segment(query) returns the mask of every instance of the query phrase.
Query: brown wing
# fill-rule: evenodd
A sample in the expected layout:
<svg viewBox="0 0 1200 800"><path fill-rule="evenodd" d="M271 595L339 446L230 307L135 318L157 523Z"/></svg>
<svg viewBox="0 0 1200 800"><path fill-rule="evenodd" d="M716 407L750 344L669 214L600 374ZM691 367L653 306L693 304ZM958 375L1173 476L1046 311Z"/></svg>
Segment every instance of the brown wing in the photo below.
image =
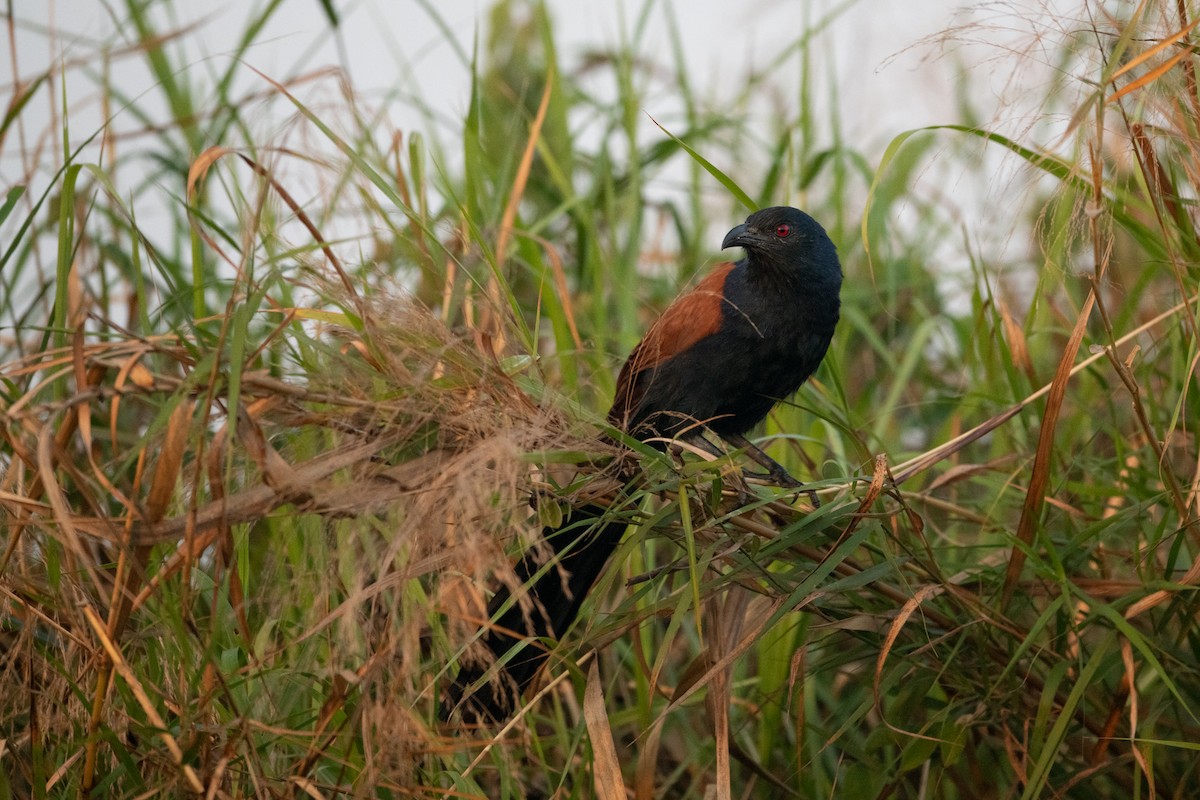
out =
<svg viewBox="0 0 1200 800"><path fill-rule="evenodd" d="M626 430L630 415L637 408L645 384L637 380L638 376L691 347L697 342L719 330L722 322L725 280L735 264L725 263L718 266L694 288L676 299L663 313L633 350L622 368L618 377L614 402L608 417L611 423Z"/></svg>

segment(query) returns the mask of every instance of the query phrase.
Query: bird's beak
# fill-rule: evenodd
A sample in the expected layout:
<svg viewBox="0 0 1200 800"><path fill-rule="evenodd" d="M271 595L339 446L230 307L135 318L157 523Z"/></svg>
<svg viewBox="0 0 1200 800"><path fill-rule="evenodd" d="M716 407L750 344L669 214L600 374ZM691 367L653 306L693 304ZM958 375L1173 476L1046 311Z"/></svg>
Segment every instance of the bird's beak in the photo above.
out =
<svg viewBox="0 0 1200 800"><path fill-rule="evenodd" d="M727 233L722 243L722 249L726 249L735 246L744 246L754 242L757 238L750 230L747 225L743 223L735 227Z"/></svg>

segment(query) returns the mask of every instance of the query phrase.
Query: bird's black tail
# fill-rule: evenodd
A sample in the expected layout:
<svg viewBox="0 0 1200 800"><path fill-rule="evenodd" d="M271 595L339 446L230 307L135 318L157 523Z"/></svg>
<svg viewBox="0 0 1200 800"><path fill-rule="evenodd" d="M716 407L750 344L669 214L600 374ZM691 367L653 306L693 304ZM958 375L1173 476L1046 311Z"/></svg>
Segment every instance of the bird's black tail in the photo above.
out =
<svg viewBox="0 0 1200 800"><path fill-rule="evenodd" d="M487 681L479 682L488 672L488 666L464 666L448 690L445 715L458 707L465 721L488 723L505 721L519 707L522 696L549 656L544 640L561 638L576 617L585 598L621 539L627 523L606 518L607 508L595 505L588 505L571 511L561 526L543 529L552 554L543 560L528 551L514 567L516 578L525 588L532 603L512 602L512 594L505 586L496 592L488 606L490 625L482 640L497 661L516 651Z"/></svg>

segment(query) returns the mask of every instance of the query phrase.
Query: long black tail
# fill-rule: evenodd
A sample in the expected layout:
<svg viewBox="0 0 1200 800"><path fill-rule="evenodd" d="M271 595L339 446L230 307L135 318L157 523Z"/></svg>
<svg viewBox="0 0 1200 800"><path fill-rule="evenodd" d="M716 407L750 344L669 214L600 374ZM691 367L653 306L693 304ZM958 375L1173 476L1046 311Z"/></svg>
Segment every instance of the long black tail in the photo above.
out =
<svg viewBox="0 0 1200 800"><path fill-rule="evenodd" d="M540 560L528 551L514 567L517 579L527 590L533 606L513 601L508 588L502 587L489 602L489 619L494 620L482 639L497 661L516 650L495 676L472 689L488 672L488 667L464 667L448 690L446 714L460 707L464 721L491 723L507 720L520 704L522 696L546 661L549 652L543 640L560 638L575 619L584 600L622 537L627 523L604 519L607 510L602 506L590 505L572 510L561 526L543 529L554 556Z"/></svg>

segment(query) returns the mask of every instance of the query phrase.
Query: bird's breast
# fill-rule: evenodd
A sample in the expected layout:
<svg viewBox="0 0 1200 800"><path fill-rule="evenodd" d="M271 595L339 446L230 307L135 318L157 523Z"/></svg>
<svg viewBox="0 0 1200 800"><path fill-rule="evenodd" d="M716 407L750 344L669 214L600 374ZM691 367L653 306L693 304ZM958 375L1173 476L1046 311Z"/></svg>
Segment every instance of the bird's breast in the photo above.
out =
<svg viewBox="0 0 1200 800"><path fill-rule="evenodd" d="M727 287L722 330L729 345L739 351L738 356L755 367L749 376L754 391L778 398L795 390L819 365L830 343L838 318L838 300L836 290L832 293L824 291L804 292L802 288L792 289L759 290L743 281L729 281Z"/></svg>

